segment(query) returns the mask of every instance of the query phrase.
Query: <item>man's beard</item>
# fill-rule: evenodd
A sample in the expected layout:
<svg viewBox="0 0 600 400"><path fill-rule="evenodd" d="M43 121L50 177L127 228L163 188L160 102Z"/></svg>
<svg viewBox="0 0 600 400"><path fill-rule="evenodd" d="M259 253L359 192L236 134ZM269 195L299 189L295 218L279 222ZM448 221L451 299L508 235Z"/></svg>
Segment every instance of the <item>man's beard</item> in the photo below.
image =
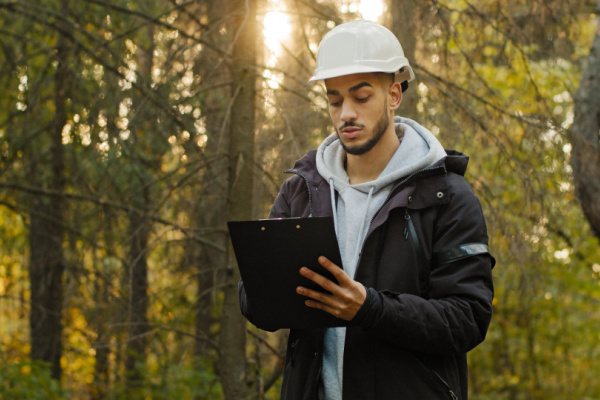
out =
<svg viewBox="0 0 600 400"><path fill-rule="evenodd" d="M348 154L355 155L361 155L366 153L373 149L383 136L390 123L388 115L386 111L387 107L387 99L386 101L386 105L380 118L375 125L372 132L375 134L367 140L364 144L356 146L350 146L346 144L341 140L339 132L343 129L350 126L354 126L363 127L351 121L346 123L337 131L339 140L343 148Z"/></svg>

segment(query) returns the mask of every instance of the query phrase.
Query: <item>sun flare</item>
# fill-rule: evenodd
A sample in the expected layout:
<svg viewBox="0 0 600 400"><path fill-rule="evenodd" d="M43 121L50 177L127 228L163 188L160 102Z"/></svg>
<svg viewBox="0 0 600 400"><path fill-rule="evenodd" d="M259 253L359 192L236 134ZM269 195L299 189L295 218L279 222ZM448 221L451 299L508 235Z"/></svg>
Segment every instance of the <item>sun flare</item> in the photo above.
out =
<svg viewBox="0 0 600 400"><path fill-rule="evenodd" d="M268 0L267 12L263 16L263 26L264 44L266 47L266 64L267 68L263 74L269 87L274 88L278 88L281 75L269 69L277 65L278 60L284 52L284 48L292 33L291 15L287 11L281 1L277 0ZM340 9L341 13L358 13L359 17L368 20L377 21L385 9L383 0L354 0L342 5ZM311 50L316 51L316 44L311 44Z"/></svg>
<svg viewBox="0 0 600 400"><path fill-rule="evenodd" d="M377 22L384 10L384 3L380 0L361 0L358 6L358 10L361 14L364 19L373 21Z"/></svg>
<svg viewBox="0 0 600 400"><path fill-rule="evenodd" d="M288 14L278 11L267 12L264 18L264 28L263 33L267 47L273 52L279 52L281 48L281 44L288 38L291 32L291 28Z"/></svg>
<svg viewBox="0 0 600 400"><path fill-rule="evenodd" d="M266 13L263 22L263 33L267 50L267 54L266 63L267 67L274 67L277 63L277 59L281 56L283 47L291 34L291 29L290 18L284 9L279 8ZM274 72L267 68L263 74L267 84L270 88L275 89L279 87L280 74ZM272 7L279 6L276 1L270 0Z"/></svg>

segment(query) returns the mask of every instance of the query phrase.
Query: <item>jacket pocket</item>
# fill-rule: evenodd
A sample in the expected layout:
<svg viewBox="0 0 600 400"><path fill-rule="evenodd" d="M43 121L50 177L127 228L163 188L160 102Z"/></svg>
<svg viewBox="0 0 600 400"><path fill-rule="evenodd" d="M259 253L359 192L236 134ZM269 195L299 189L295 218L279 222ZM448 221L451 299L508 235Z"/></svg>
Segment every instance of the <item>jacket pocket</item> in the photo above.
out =
<svg viewBox="0 0 600 400"><path fill-rule="evenodd" d="M417 261L417 266L419 281L419 290L421 297L428 299L429 275L430 269L426 259L425 254L418 237L414 222L410 215L408 207L405 210L405 229L404 236L406 240L410 240L416 253Z"/></svg>
<svg viewBox="0 0 600 400"><path fill-rule="evenodd" d="M448 392L449 396L450 399L455 400L459 400L459 398L455 393L451 387L446 380L445 380L434 370L430 368L438 380L440 382L444 385Z"/></svg>
<svg viewBox="0 0 600 400"><path fill-rule="evenodd" d="M460 400L455 388L449 383L448 379L446 379L435 369L427 362L415 354L409 352L414 360L415 360L420 364L427 370L431 372L434 378L433 378L439 385L441 391L445 391L447 394L447 398L453 400Z"/></svg>

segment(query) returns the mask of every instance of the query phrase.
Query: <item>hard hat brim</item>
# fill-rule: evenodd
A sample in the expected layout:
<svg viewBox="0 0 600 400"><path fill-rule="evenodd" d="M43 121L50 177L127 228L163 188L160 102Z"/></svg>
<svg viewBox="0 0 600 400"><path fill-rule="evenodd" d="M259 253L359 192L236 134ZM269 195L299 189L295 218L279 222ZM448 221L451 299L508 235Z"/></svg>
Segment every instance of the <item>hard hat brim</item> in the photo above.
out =
<svg viewBox="0 0 600 400"><path fill-rule="evenodd" d="M385 70L378 68L363 65L359 67L355 66L348 66L337 68L332 68L316 71L315 75L310 78L309 82L321 81L332 78L349 75L364 73L393 73L397 74L395 79L399 82L410 81L414 80L415 76L411 66L406 65L399 69Z"/></svg>

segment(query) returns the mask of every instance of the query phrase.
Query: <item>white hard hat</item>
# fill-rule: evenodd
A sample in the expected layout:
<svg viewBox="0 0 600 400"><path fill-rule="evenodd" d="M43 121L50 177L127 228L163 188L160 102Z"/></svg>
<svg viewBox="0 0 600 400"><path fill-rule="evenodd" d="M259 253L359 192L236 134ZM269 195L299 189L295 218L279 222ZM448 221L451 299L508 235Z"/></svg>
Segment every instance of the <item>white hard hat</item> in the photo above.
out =
<svg viewBox="0 0 600 400"><path fill-rule="evenodd" d="M402 82L414 80L414 73L396 36L388 29L374 22L362 20L357 20L338 25L326 34L319 45L315 72L309 81L316 81L350 74L374 72L399 73L397 81Z"/></svg>

